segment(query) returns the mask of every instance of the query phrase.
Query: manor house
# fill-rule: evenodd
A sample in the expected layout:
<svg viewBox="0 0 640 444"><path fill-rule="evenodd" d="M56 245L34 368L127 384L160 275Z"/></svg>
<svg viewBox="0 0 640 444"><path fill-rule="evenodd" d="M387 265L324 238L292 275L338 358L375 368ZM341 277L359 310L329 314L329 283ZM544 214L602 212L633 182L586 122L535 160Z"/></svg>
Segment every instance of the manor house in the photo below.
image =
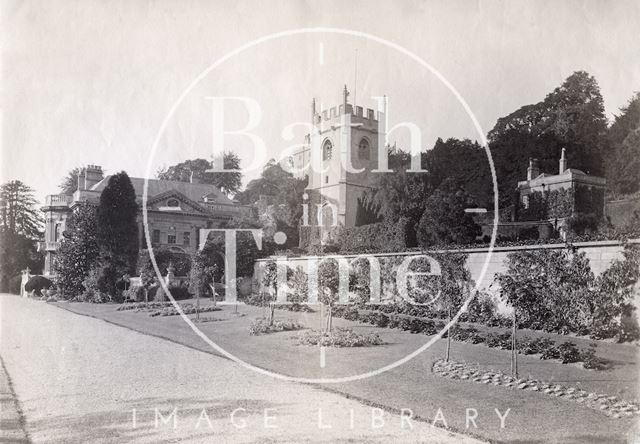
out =
<svg viewBox="0 0 640 444"><path fill-rule="evenodd" d="M204 228L215 228L234 217L251 213L250 207L235 203L214 186L207 184L147 179L147 211L152 247L163 247L177 253L194 253L199 246L199 229ZM46 196L45 205L42 209L45 215L45 228L44 241L38 246L45 254L44 275L53 275L53 260L60 243L68 219L78 205L85 201L97 205L101 194L109 180L110 176L105 177L100 166L89 165L80 171L76 190L72 195L58 194ZM141 248L146 248L141 206L145 182L144 178L130 177L140 207L138 219L138 230Z"/></svg>

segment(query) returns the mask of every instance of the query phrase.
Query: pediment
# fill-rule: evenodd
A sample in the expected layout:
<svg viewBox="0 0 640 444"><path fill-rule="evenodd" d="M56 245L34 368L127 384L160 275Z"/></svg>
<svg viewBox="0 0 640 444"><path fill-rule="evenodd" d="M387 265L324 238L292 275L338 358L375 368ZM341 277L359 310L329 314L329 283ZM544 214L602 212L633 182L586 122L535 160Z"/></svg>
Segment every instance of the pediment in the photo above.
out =
<svg viewBox="0 0 640 444"><path fill-rule="evenodd" d="M159 211L170 213L208 213L207 209L198 203L190 199L183 194L177 191L170 190L151 197L147 201L147 208Z"/></svg>

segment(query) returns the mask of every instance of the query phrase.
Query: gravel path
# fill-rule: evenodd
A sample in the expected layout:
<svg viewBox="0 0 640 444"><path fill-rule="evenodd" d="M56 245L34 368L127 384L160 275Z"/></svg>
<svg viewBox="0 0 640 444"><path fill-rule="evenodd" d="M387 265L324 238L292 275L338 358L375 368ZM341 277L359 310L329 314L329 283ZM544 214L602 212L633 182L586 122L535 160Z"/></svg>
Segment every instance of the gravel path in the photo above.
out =
<svg viewBox="0 0 640 444"><path fill-rule="evenodd" d="M417 421L401 420L400 416L377 410L341 396L303 385L279 381L246 370L229 361L160 339L144 335L94 319L77 315L37 301L2 294L0 298L0 352L22 407L29 436L33 442L266 442L418 442L456 443L477 441Z"/></svg>

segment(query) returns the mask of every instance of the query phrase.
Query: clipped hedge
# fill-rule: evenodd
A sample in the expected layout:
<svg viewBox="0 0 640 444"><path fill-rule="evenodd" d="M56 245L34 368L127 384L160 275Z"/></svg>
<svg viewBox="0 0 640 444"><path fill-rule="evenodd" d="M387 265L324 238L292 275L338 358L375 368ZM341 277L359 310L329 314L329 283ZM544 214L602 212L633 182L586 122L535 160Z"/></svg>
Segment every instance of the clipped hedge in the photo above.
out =
<svg viewBox="0 0 640 444"><path fill-rule="evenodd" d="M342 227L337 236L337 245L339 245L339 252L345 254L353 254L379 252L405 251L408 245L410 221L407 217L402 217L395 224L390 224L381 222L357 227Z"/></svg>

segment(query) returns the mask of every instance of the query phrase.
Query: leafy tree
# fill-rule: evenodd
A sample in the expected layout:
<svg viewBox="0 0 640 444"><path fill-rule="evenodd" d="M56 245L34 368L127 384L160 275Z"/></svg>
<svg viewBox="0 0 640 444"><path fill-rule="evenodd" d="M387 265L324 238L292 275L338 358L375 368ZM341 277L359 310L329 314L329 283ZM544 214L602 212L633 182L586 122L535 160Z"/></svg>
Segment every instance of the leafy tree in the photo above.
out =
<svg viewBox="0 0 640 444"><path fill-rule="evenodd" d="M54 257L54 268L56 275L56 282L61 292L64 297L73 297L82 294L85 289L83 283L97 263L100 251L97 239L96 218L96 207L88 203L82 203L75 210L68 220L59 249Z"/></svg>
<svg viewBox="0 0 640 444"><path fill-rule="evenodd" d="M637 321L631 324L632 330L627 329L623 318L631 318L635 309L633 302L634 296L634 287L640 277L640 249L637 245L627 244L624 249L622 259L615 260L596 280L597 295L591 308L593 313L593 337L602 338L617 336L619 342L638 339L640 335L637 325Z"/></svg>
<svg viewBox="0 0 640 444"><path fill-rule="evenodd" d="M466 244L474 242L476 237L480 234L480 229L469 213L465 213L465 208L472 205L469 195L463 190L456 187L451 179L447 179L431 196L426 199L424 212L420 220L417 235L418 241L421 246L426 247L437 245L454 243L459 244Z"/></svg>
<svg viewBox="0 0 640 444"><path fill-rule="evenodd" d="M462 140L450 138L445 141L439 138L435 143L433 148L425 153L426 165L430 182L435 189L447 180L452 180L464 189L479 206L493 208L493 190L492 177L486 152L477 142L466 139Z"/></svg>
<svg viewBox="0 0 640 444"><path fill-rule="evenodd" d="M527 250L510 253L507 257L507 272L497 273L495 277L500 286L500 295L513 309L512 336L512 371L517 378L517 346L516 331L517 327L542 328L548 331L559 331L565 333L573 330L584 334L584 328L590 324L593 308L598 302L592 289L594 280L586 255L569 248L564 250Z"/></svg>
<svg viewBox="0 0 640 444"><path fill-rule="evenodd" d="M415 245L415 234L421 217L424 211L426 198L434 189L429 173L408 173L407 170L410 166L411 157L409 153L399 149L393 149L388 152L388 166L394 173L377 174L373 189L365 192L363 203L366 208L375 210L377 214L385 223L392 224L403 218L408 219L409 246Z"/></svg>
<svg viewBox="0 0 640 444"><path fill-rule="evenodd" d="M333 307L339 300L339 266L335 260L328 260L321 263L318 268L318 299L326 309L326 319L325 330L330 333L332 329Z"/></svg>
<svg viewBox="0 0 640 444"><path fill-rule="evenodd" d="M81 172L81 168L77 167L69 171L59 184L59 188L63 194L71 195L77 190L78 178Z"/></svg>
<svg viewBox="0 0 640 444"><path fill-rule="evenodd" d="M278 289L277 266L276 262L272 261L268 261L263 268L262 281L262 286L270 291L262 292L262 306L269 306L269 314L268 321L270 326L272 326L274 322L275 308L275 303L277 296Z"/></svg>
<svg viewBox="0 0 640 444"><path fill-rule="evenodd" d="M259 220L263 226L270 228L271 234L276 231L283 231L287 236L287 242L283 247L293 247L298 245L298 231L299 221L302 215L303 194L308 182L307 178L299 179L283 169L278 163L271 159L264 168L260 177L249 182L245 190L236 195L236 199L243 204L252 205L257 209Z"/></svg>
<svg viewBox="0 0 640 444"><path fill-rule="evenodd" d="M36 241L40 238L42 219L36 207L37 202L33 196L33 190L20 181L14 180L0 185L0 287L1 291L7 291L10 279L18 274L27 267L34 273L42 272L43 258L36 250Z"/></svg>
<svg viewBox="0 0 640 444"><path fill-rule="evenodd" d="M134 274L137 262L139 246L138 226L136 221L138 212L135 191L127 174L124 171L111 176L107 185L101 194L100 201L97 211L97 238L100 249L100 274L98 280L98 288L103 292L113 296L118 295L117 286L118 281L123 274Z"/></svg>
<svg viewBox="0 0 640 444"><path fill-rule="evenodd" d="M193 179L197 179L203 183L211 184L217 187L224 193L228 195L234 195L240 190L242 183L242 173L238 171L236 172L208 172L212 167L210 162L201 158L188 160L158 171L158 178L164 180L172 180L176 181L189 182ZM223 156L223 164L225 169L240 169L240 159L237 154L230 152L225 152Z"/></svg>
<svg viewBox="0 0 640 444"><path fill-rule="evenodd" d="M214 298L212 284L222 278L224 271L224 243L222 239L214 239L213 236L207 240L203 249L196 252L193 256L190 274L190 292L198 298L211 294Z"/></svg>
<svg viewBox="0 0 640 444"><path fill-rule="evenodd" d="M620 114L616 116L608 131L607 137L610 145L610 153L605 159L607 184L610 192L615 195L631 194L640 190L640 168L638 159L640 155L640 137L638 133L640 129L640 92L636 92L625 107L620 109Z"/></svg>
<svg viewBox="0 0 640 444"><path fill-rule="evenodd" d="M0 208L2 212L0 223L0 228L13 234L19 234L32 239L38 239L41 233L42 219L36 207L37 203L33 195L34 190L17 179L0 185Z"/></svg>
<svg viewBox="0 0 640 444"><path fill-rule="evenodd" d="M472 283L470 271L465 267L468 255L460 253L445 253L439 254L434 257L440 265L441 271L438 288L440 295L438 302L447 313L448 318L448 322L451 322L454 316L460 309L469 295L469 288ZM447 333L447 342L445 356L445 361L449 361L450 353L451 337L453 333L453 326Z"/></svg>
<svg viewBox="0 0 640 444"><path fill-rule="evenodd" d="M4 292L9 291L11 279L19 276L22 270L29 268L33 274L37 274L41 273L43 266L43 255L36 251L36 241L21 234L16 234L2 228L0 231L0 291Z"/></svg>
<svg viewBox="0 0 640 444"><path fill-rule="evenodd" d="M308 275L304 271L301 266L298 266L293 272L289 280L289 284L293 291L293 292L289 300L293 303L302 303L308 301Z"/></svg>
<svg viewBox="0 0 640 444"><path fill-rule="evenodd" d="M541 170L552 173L557 172L557 161L562 147L566 147L569 166L597 175L603 175L603 159L608 153L608 143L606 139L607 124L602 97L596 80L585 71L578 71L571 75L557 88L549 94L539 103L524 106L509 115L499 119L488 135L490 147L499 181L500 198L502 206L515 203L513 191L519 181L526 177L527 159L532 158L539 158Z"/></svg>

